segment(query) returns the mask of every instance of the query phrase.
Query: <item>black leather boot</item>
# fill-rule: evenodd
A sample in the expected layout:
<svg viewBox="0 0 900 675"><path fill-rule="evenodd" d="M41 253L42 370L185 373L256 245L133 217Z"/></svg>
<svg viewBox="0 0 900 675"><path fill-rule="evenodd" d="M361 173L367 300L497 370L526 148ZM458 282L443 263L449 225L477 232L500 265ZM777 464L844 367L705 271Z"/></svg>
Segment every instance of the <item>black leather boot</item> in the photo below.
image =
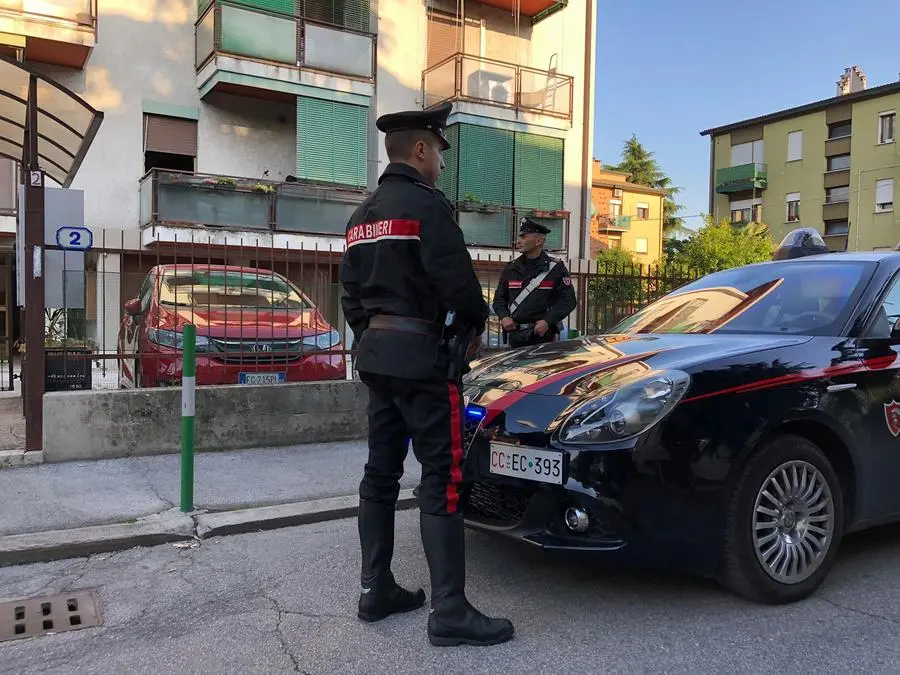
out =
<svg viewBox="0 0 900 675"><path fill-rule="evenodd" d="M395 512L394 508L362 500L359 507L358 524L362 557L361 581L362 589L359 600L358 617L362 620L369 622L377 621L395 613L412 611L424 605L426 598L424 590L420 588L413 593L397 585L390 569L394 545L394 528Z"/></svg>
<svg viewBox="0 0 900 675"><path fill-rule="evenodd" d="M420 513L420 523L423 545L430 570L432 590L431 610L428 623L428 633L431 644L437 646L454 646L464 644L480 646L494 645L510 640L514 634L514 628L510 620L489 618L474 608L467 600L465 594L465 534L463 516L439 517Z"/></svg>

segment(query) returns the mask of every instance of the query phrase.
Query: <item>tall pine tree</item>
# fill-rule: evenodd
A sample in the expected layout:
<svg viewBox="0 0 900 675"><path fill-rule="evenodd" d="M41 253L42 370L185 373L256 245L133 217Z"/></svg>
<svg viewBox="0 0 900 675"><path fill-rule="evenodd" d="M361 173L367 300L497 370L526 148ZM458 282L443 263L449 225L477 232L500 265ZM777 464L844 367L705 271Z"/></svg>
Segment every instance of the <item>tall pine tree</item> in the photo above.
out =
<svg viewBox="0 0 900 675"><path fill-rule="evenodd" d="M681 188L673 186L670 178L662 171L654 157L654 153L646 150L638 140L635 134L625 142L622 155L622 161L616 166L609 168L612 170L631 174L628 181L633 183L667 191L667 196L664 201L663 224L663 229L665 233L682 228L685 221L676 215L683 207L675 202L674 197L680 192Z"/></svg>

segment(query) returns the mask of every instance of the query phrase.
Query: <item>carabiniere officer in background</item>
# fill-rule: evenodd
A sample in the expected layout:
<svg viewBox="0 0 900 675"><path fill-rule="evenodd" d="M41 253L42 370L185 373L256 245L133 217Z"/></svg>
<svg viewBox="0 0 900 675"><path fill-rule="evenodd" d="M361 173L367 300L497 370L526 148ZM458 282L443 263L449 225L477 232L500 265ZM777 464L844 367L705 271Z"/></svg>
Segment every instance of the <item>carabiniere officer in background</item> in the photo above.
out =
<svg viewBox="0 0 900 675"><path fill-rule="evenodd" d="M568 270L561 261L551 258L544 249L546 237L550 232L549 228L528 218L523 217L515 247L522 254L505 266L493 299L493 308L501 323L504 340L513 348L552 342L561 332L563 319L576 308L577 300Z"/></svg>
<svg viewBox="0 0 900 675"><path fill-rule="evenodd" d="M358 343L357 370L368 391L369 453L360 487L358 525L361 549L361 586L358 615L362 620L377 621L394 613L415 610L426 602L423 590L410 591L396 583L391 568L394 546L395 510L409 442L423 469L419 494L420 530L431 581L431 610L428 620L428 639L436 646L499 644L513 638L514 628L510 620L489 618L470 605L465 594L465 530L460 501L464 448L462 376L468 359L477 350L489 311L452 205L434 185L444 167L442 152L450 147L443 133L452 105L446 104L430 110L393 113L379 118L375 126L384 133L389 163L380 178L378 188L353 213L346 230L347 248L342 260L343 310Z"/></svg>

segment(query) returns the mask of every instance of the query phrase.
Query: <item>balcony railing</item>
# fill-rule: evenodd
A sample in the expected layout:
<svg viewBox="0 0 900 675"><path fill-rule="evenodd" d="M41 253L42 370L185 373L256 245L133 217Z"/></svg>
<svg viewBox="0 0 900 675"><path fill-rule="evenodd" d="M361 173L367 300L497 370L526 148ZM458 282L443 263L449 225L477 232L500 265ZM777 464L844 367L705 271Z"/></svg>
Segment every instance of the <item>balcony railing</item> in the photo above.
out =
<svg viewBox="0 0 900 675"><path fill-rule="evenodd" d="M214 56L219 55L243 58L370 81L374 79L376 37L372 33L351 27L326 23L299 16L258 9L227 0L211 0L195 26L195 65L198 72Z"/></svg>
<svg viewBox="0 0 900 675"><path fill-rule="evenodd" d="M458 53L424 71L423 76L423 95L426 108L448 101L466 101L534 112L571 120L573 108L574 77L520 65Z"/></svg>
<svg viewBox="0 0 900 675"><path fill-rule="evenodd" d="M621 215L617 216L609 215L600 215L595 217L596 223L599 230L631 230L631 225L632 217L627 215Z"/></svg>
<svg viewBox="0 0 900 675"><path fill-rule="evenodd" d="M0 16L7 12L18 14L27 19L69 22L79 27L95 30L96 26L97 14L97 0L0 0Z"/></svg>
<svg viewBox="0 0 900 675"><path fill-rule="evenodd" d="M140 223L142 227L154 225L204 227L237 230L261 230L343 236L351 214L366 196L366 191L321 186L304 183L286 183L218 175L199 174L155 169L143 176L140 185Z"/></svg>
<svg viewBox="0 0 900 675"><path fill-rule="evenodd" d="M716 193L726 194L753 189L763 190L767 188L767 165L763 163L751 163L747 164L719 169L716 173Z"/></svg>
<svg viewBox="0 0 900 675"><path fill-rule="evenodd" d="M517 207L491 205L478 202L457 202L459 224L466 244L475 247L508 249L512 247L516 238L521 218L526 216L550 228L551 232L546 239L547 250L556 251L565 249L568 237L569 211L548 211Z"/></svg>

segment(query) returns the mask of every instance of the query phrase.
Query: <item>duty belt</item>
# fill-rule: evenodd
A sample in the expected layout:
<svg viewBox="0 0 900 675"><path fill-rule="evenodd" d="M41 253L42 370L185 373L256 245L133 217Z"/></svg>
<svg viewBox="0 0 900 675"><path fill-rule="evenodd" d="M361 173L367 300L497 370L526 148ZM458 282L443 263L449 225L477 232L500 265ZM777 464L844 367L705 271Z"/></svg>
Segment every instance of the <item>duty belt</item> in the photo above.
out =
<svg viewBox="0 0 900 675"><path fill-rule="evenodd" d="M439 338L441 335L441 328L433 322L426 320L417 318L383 314L374 316L369 320L369 328L388 330L413 333Z"/></svg>

